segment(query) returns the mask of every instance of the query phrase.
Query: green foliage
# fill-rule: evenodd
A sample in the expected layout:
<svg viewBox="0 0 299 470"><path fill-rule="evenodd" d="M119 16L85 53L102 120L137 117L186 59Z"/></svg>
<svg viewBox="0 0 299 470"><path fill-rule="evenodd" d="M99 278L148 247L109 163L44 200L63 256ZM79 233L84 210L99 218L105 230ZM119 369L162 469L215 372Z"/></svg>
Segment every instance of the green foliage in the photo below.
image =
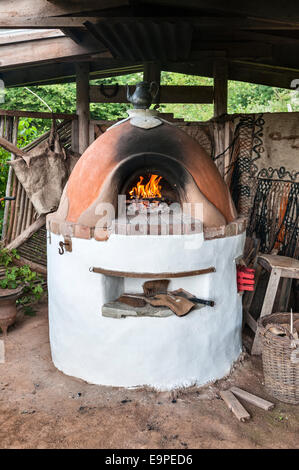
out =
<svg viewBox="0 0 299 470"><path fill-rule="evenodd" d="M288 111L288 104L294 112L299 110L299 102L296 91L270 87L242 82L229 81L228 92L228 113L272 112ZM38 95L43 101L47 103L48 107L26 88L11 88L6 91L5 102L2 107L8 109L21 109L35 111L49 111L49 106L53 112L75 113L76 94L75 83L68 84L48 85L30 87L29 89ZM205 121L213 117L213 104L162 104L159 110L163 112L172 113L177 117L182 117L188 121ZM91 103L90 107L92 119L101 119L114 120L119 118L126 117L126 111L131 105L126 103L122 104L103 104ZM213 79L163 71L161 75L161 85L213 85ZM106 84L134 84L142 80L142 73L137 73L123 76L91 80L90 83L95 85ZM27 132L27 138L35 138L34 133L39 135L49 129L50 121L34 119L28 119L29 124L26 128Z"/></svg>
<svg viewBox="0 0 299 470"><path fill-rule="evenodd" d="M6 266L5 277L0 279L0 287L3 289L15 289L21 286L25 287L24 288L21 296L17 302L25 307L25 313L32 314L33 310L30 304L39 300L43 293L42 280L42 276L36 272L31 270L28 265L18 266L13 265L13 261L20 258L16 250L9 250L2 248L0 250L0 266Z"/></svg>
<svg viewBox="0 0 299 470"><path fill-rule="evenodd" d="M1 248L0 251L0 265L3 266L7 267L12 263L14 259L20 259L20 257L18 254L16 249L9 250L4 248Z"/></svg>

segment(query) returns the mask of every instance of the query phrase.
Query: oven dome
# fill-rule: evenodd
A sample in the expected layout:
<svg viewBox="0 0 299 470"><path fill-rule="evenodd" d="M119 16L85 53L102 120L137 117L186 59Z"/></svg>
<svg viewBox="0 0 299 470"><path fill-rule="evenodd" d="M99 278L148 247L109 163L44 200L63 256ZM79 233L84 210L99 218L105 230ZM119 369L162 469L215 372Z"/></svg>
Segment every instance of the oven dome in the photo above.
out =
<svg viewBox="0 0 299 470"><path fill-rule="evenodd" d="M65 227L77 226L77 234L72 232L76 236L86 238L80 234L86 228L92 229L96 226L99 216L96 209L99 203L117 204L117 195L121 193L121 189L134 172L145 170L158 173L172 181L174 186L178 188L179 200L189 202L203 202L203 219L204 227L216 227L228 224L236 219L236 211L227 186L212 159L194 139L182 130L163 119L153 110L130 110L130 117L112 126L89 146L78 161L72 172L64 190L57 212L48 216L48 221L53 232L65 234Z"/></svg>

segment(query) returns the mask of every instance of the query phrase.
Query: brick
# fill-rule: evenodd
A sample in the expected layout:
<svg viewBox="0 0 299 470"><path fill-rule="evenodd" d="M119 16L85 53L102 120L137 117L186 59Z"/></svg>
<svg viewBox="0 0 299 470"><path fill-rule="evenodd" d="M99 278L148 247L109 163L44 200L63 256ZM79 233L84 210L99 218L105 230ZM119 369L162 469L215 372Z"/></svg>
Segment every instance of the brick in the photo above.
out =
<svg viewBox="0 0 299 470"><path fill-rule="evenodd" d="M74 230L74 235L76 238L89 239L91 238L91 231L90 227L78 224L79 225L75 225Z"/></svg>
<svg viewBox="0 0 299 470"><path fill-rule="evenodd" d="M73 237L74 235L74 224L68 222L64 222L60 224L60 226L61 234L68 237Z"/></svg>
<svg viewBox="0 0 299 470"><path fill-rule="evenodd" d="M236 222L231 222L230 224L226 225L225 230L225 236L229 237L230 236L234 236L238 234L238 223Z"/></svg>
<svg viewBox="0 0 299 470"><path fill-rule="evenodd" d="M61 231L60 230L60 223L56 221L52 220L50 222L50 231L55 234L60 235Z"/></svg>
<svg viewBox="0 0 299 470"><path fill-rule="evenodd" d="M224 226L216 227L205 228L204 231L204 238L207 239L222 238L226 236L226 226L222 225Z"/></svg>

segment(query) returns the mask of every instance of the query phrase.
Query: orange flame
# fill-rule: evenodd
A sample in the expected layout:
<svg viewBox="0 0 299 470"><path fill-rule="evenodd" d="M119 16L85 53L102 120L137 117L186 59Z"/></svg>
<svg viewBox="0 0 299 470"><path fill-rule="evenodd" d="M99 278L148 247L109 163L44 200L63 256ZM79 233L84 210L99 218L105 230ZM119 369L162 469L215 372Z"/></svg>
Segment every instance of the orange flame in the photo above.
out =
<svg viewBox="0 0 299 470"><path fill-rule="evenodd" d="M131 199L135 197L136 198L140 199L145 198L161 197L161 193L162 187L159 183L162 178L161 176L155 175L152 174L147 184L146 185L142 184L144 178L141 176L136 186L131 189L133 190L129 191L130 197Z"/></svg>

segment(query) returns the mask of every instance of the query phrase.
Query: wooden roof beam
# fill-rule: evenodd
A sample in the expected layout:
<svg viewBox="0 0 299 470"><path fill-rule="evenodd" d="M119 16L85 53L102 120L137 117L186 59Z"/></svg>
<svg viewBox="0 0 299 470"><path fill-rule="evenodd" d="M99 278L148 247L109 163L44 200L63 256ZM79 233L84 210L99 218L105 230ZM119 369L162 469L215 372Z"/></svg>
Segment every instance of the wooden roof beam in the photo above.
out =
<svg viewBox="0 0 299 470"><path fill-rule="evenodd" d="M233 15L236 14L258 18L282 20L299 21L299 4L293 1L287 2L282 2L279 0L252 0L248 2L237 0L230 0L225 2L222 0L185 0L183 4L185 8L192 8L195 10L206 10L210 12L212 11L220 13ZM181 0L143 0L143 4L152 4L153 8L155 6L167 5L173 7L182 6Z"/></svg>
<svg viewBox="0 0 299 470"><path fill-rule="evenodd" d="M56 63L54 68L52 63L48 64L42 64L26 68L20 68L13 70L0 70L0 76L4 81L6 87L42 85L51 84L72 82L75 81L75 61L68 61L70 62ZM108 59L103 59L95 62L90 62L90 80L98 78L134 73L143 71L143 64L128 64L123 61L119 61Z"/></svg>
<svg viewBox="0 0 299 470"><path fill-rule="evenodd" d="M11 44L16 44L21 42L25 42L35 40L39 40L51 38L55 38L64 36L63 32L59 29L52 29L48 30L38 30L27 32L22 31L18 32L12 32L5 35L0 35L0 45Z"/></svg>
<svg viewBox="0 0 299 470"><path fill-rule="evenodd" d="M159 103L213 103L213 99L214 91L212 86L164 86L166 85L160 87L160 96ZM110 95L109 91L114 90L114 85L108 85L104 88L108 90L108 97L102 94L100 86L91 85L89 89L90 102L97 103L127 103L127 97L126 86L119 86L115 95L111 96Z"/></svg>
<svg viewBox="0 0 299 470"><path fill-rule="evenodd" d="M45 39L21 43L16 46L15 44L1 45L0 64L0 74L3 69L7 69L32 64L37 65L38 63L55 62L63 60L73 60L78 59L82 56L91 56L96 53L97 58L103 57L108 58L112 57L110 52L106 51L104 47L99 44L98 45L90 46L79 45L69 38L64 36L62 37Z"/></svg>
<svg viewBox="0 0 299 470"><path fill-rule="evenodd" d="M228 72L227 76L228 80L243 81L245 82L289 89L292 89L291 84L292 80L297 77L299 73L299 69L281 69L269 66L265 68L263 64L252 64L241 61L228 61ZM163 64L163 70L174 72L206 77L213 78L213 59L194 63L189 62L181 63L167 63Z"/></svg>
<svg viewBox="0 0 299 470"><path fill-rule="evenodd" d="M32 28L50 28L60 29L63 28L84 28L84 23L88 21L92 23L96 23L102 21L109 21L109 23L125 22L124 23L140 21L144 22L148 21L161 23L166 21L171 22L185 21L190 23L204 31L215 30L215 31L224 30L231 31L232 29L237 30L299 30L299 20L279 21L273 20L267 21L262 19L252 18L226 17L222 18L216 17L191 16L171 17L135 17L137 16L125 17L85 16L38 16L37 12L30 16L9 16L2 14L0 8L0 28Z"/></svg>
<svg viewBox="0 0 299 470"><path fill-rule="evenodd" d="M0 18L2 19L6 18L9 19L15 17L21 12L23 16L32 17L39 17L43 18L62 15L69 15L93 11L120 7L129 5L129 0L84 0L84 1L68 0L0 0Z"/></svg>

